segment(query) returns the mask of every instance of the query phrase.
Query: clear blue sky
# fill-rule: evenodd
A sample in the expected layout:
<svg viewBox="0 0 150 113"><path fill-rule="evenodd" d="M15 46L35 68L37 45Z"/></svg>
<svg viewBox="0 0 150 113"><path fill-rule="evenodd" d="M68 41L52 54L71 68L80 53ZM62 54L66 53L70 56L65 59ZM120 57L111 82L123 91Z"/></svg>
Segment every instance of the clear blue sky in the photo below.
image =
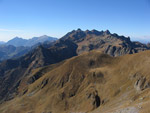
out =
<svg viewBox="0 0 150 113"><path fill-rule="evenodd" d="M150 0L0 0L0 40L6 41L13 38L13 37L17 36L25 38L30 38L34 36L47 35L53 36L59 38L64 35L68 32L74 29L80 28L84 30L88 29L91 30L91 29L104 30L109 29L113 33L117 33L121 35L129 36L134 37L133 40L136 38L146 39L150 40Z"/></svg>

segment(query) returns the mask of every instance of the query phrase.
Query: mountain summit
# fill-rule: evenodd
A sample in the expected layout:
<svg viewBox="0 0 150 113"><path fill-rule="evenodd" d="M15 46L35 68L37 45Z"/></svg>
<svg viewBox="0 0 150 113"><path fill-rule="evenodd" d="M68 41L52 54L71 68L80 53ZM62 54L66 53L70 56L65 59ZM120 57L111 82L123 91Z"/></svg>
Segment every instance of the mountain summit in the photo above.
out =
<svg viewBox="0 0 150 113"><path fill-rule="evenodd" d="M19 37L16 37L12 39L7 42L6 45L12 45L17 47L18 46L23 46L26 42L27 44L27 40L25 39L23 39Z"/></svg>
<svg viewBox="0 0 150 113"><path fill-rule="evenodd" d="M35 45L39 43L42 43L46 41L52 42L57 40L57 38L52 37L45 35L38 37L34 37L31 39L24 39L17 37L13 38L13 39L8 41L6 44L7 45L12 45L17 47L20 46L29 46L30 47Z"/></svg>
<svg viewBox="0 0 150 113"><path fill-rule="evenodd" d="M78 45L77 52L78 54L82 54L80 53L93 50L99 50L112 56L120 56L122 55L135 53L149 49L150 49L147 45L137 42L132 42L129 37L121 36L115 33L113 35L109 30L103 31L99 31L95 30L95 29L90 31L90 30L83 31L80 29L76 29L78 30L74 30L68 33L64 36L63 35L62 40L70 40Z"/></svg>

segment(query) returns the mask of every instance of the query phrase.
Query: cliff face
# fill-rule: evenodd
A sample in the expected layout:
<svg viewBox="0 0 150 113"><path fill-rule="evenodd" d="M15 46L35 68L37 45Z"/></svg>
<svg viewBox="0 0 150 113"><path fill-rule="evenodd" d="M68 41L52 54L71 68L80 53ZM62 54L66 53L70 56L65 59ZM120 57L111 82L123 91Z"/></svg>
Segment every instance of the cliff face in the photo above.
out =
<svg viewBox="0 0 150 113"><path fill-rule="evenodd" d="M70 40L77 44L78 45L77 52L79 54L83 53L82 52L94 50L99 50L112 56L121 56L127 54L131 54L140 52L145 50L150 49L148 46L138 42L131 42L129 37L120 36L116 34L111 34L108 30L104 31L99 31L95 30L89 31L90 30L84 31L83 31L80 29L76 30L74 30L65 35L62 39L65 40Z"/></svg>

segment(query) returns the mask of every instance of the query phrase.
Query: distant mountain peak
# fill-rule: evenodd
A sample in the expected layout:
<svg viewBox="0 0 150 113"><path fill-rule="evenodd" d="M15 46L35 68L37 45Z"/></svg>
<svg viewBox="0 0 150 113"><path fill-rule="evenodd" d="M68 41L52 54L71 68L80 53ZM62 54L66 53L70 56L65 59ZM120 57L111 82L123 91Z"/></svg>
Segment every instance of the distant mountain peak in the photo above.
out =
<svg viewBox="0 0 150 113"><path fill-rule="evenodd" d="M17 39L24 39L22 38L17 36L12 39L12 40Z"/></svg>
<svg viewBox="0 0 150 113"><path fill-rule="evenodd" d="M111 34L109 30L106 30L105 33L106 34L108 35Z"/></svg>
<svg viewBox="0 0 150 113"><path fill-rule="evenodd" d="M38 38L44 38L51 37L47 35L43 35Z"/></svg>
<svg viewBox="0 0 150 113"><path fill-rule="evenodd" d="M82 31L79 27L77 30L78 31Z"/></svg>
<svg viewBox="0 0 150 113"><path fill-rule="evenodd" d="M73 40L78 40L87 36L88 35L94 35L98 36L105 35L110 35L111 34L109 30L103 31L99 31L94 29L90 31L91 30L86 29L88 30L84 31L79 28L76 30L74 30L68 33L63 37L61 38L64 39L71 38L72 36Z"/></svg>
<svg viewBox="0 0 150 113"><path fill-rule="evenodd" d="M90 31L92 32L100 32L98 30L94 29L92 30Z"/></svg>
<svg viewBox="0 0 150 113"><path fill-rule="evenodd" d="M16 37L10 40L5 44L8 45L12 45L17 47L20 46L33 46L40 43L44 43L46 41L52 42L58 39L56 38L45 35L42 36L38 37L34 37L31 39L24 39L20 37Z"/></svg>

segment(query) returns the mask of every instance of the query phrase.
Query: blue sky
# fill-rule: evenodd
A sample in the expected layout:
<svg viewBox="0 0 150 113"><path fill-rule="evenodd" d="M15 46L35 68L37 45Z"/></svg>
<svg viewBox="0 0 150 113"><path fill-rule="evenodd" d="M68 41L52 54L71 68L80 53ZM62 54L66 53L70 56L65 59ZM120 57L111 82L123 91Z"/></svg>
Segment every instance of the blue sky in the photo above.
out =
<svg viewBox="0 0 150 113"><path fill-rule="evenodd" d="M13 38L13 37L17 36L25 38L30 38L34 36L48 35L60 38L68 32L74 29L80 28L84 30L88 29L90 30L95 29L100 30L104 30L109 29L113 33L117 33L121 35L130 36L134 40L150 40L150 0L0 0L0 40L6 41Z"/></svg>

